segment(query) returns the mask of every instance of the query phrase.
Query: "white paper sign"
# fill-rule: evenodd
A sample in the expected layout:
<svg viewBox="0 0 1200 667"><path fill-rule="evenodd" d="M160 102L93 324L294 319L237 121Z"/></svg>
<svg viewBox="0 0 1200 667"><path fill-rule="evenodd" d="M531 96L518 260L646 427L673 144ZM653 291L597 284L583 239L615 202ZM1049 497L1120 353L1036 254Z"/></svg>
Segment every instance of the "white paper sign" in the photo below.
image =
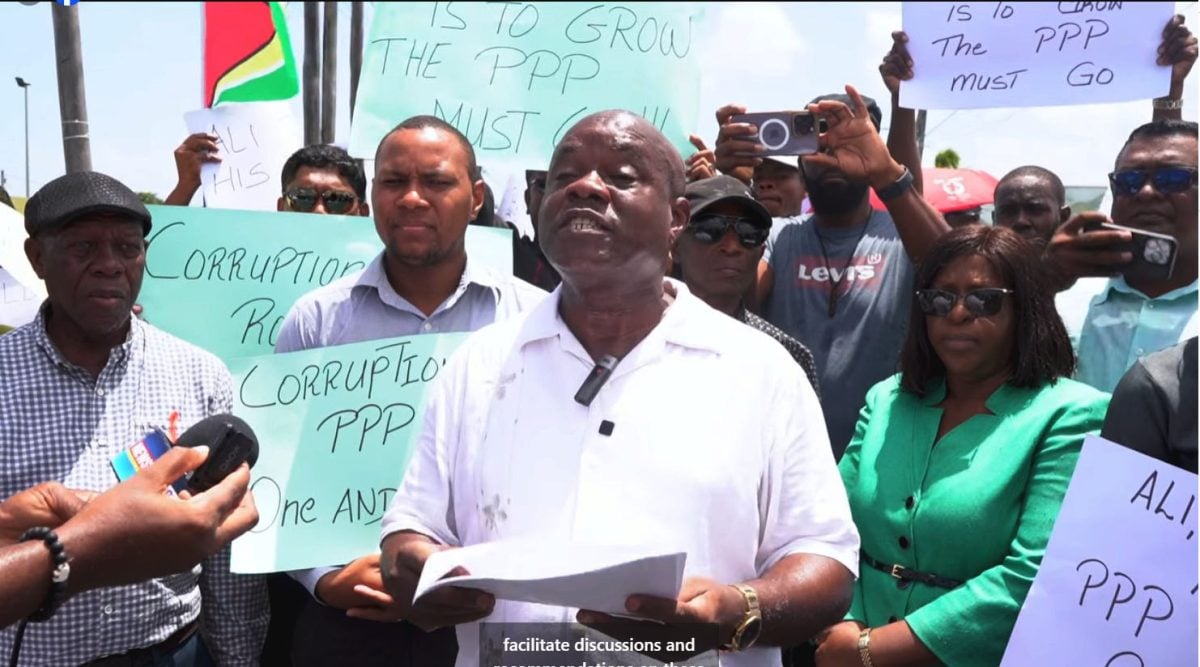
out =
<svg viewBox="0 0 1200 667"><path fill-rule="evenodd" d="M4 205L0 205L0 266L26 288L33 291L42 299L46 296L44 284L31 267L24 251L24 243L28 236L24 228L24 218L20 213Z"/></svg>
<svg viewBox="0 0 1200 667"><path fill-rule="evenodd" d="M1086 665L1098 667L1155 667L1197 664L1197 539L1196 475L1096 437L1087 437L1037 575L1021 611L1002 662L1002 667L1024 667L1030 665Z"/></svg>
<svg viewBox="0 0 1200 667"><path fill-rule="evenodd" d="M282 189L281 170L288 157L303 146L302 132L288 102L256 102L239 104L226 104L213 108L188 112L185 117L189 133L207 132L218 136L220 162L203 164L201 171L202 190L207 207L274 211Z"/></svg>
<svg viewBox="0 0 1200 667"><path fill-rule="evenodd" d="M901 104L908 108L953 109L1045 106L1118 102L1163 96L1169 92L1170 67L1155 65L1163 29L1174 12L1173 2L903 2L903 26L909 37L908 49L914 63L914 78L901 85Z"/></svg>
<svg viewBox="0 0 1200 667"><path fill-rule="evenodd" d="M16 328L33 320L45 296L20 283L6 269L0 268L0 326Z"/></svg>
<svg viewBox="0 0 1200 667"><path fill-rule="evenodd" d="M524 540L512 540L474 545L435 553L426 561L414 595L414 602L422 596L445 586L473 588L491 593L500 599L538 603L624 615L626 598L634 594L644 594L673 599L677 598L682 582L686 553L613 545L559 544ZM444 577L460 565L471 574L464 576Z"/></svg>

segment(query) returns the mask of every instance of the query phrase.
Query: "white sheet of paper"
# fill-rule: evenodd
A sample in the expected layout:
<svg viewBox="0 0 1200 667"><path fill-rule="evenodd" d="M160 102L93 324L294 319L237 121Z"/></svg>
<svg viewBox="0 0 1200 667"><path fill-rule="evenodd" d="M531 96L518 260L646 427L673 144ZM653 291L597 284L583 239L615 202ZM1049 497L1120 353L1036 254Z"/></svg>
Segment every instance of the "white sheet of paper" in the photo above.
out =
<svg viewBox="0 0 1200 667"><path fill-rule="evenodd" d="M516 540L494 542L437 552L427 560L414 594L414 603L426 594L446 586L481 589L503 599L598 611L614 614L626 614L625 601L631 594L644 594L675 599L681 587L686 554L633 546L579 544L549 544L541 541ZM460 565L471 575L442 578Z"/></svg>
<svg viewBox="0 0 1200 667"><path fill-rule="evenodd" d="M24 251L24 242L27 236L24 226L24 218L20 213L4 205L0 205L0 264L17 282L38 295L39 299L44 299L46 295L43 281L39 278L29 263Z"/></svg>
<svg viewBox="0 0 1200 667"><path fill-rule="evenodd" d="M1173 2L904 2L902 24L910 39L907 46L914 63L914 78L901 84L901 105L910 108L955 109L1045 106L1121 102L1165 95L1169 90L1170 68L1155 63L1163 29L1175 10Z"/></svg>
<svg viewBox="0 0 1200 667"><path fill-rule="evenodd" d="M217 135L221 163L204 163L201 169L202 190L207 207L274 211L282 189L280 179L283 165L290 156L303 145L301 128L293 114L291 102L253 102L221 105L217 107L192 111L184 114L189 133L206 132Z"/></svg>
<svg viewBox="0 0 1200 667"><path fill-rule="evenodd" d="M1123 667L1197 664L1197 475L1094 436L1087 436L1038 571L1018 618L1001 664L1005 667L1036 665L1087 665Z"/></svg>
<svg viewBox="0 0 1200 667"><path fill-rule="evenodd" d="M0 268L0 324L14 328L26 324L34 319L45 295L41 294L19 282L5 268Z"/></svg>

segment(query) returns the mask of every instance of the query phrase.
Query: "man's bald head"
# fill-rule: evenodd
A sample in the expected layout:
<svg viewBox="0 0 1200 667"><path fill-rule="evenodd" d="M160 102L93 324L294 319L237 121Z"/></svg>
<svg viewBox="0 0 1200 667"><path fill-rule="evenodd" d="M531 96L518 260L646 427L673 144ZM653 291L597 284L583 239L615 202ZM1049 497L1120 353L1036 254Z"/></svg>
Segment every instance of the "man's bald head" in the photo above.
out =
<svg viewBox="0 0 1200 667"><path fill-rule="evenodd" d="M667 138L652 124L640 115L624 110L605 110L586 116L569 129L556 147L555 156L562 150L573 150L579 143L578 135L600 128L607 128L615 147L625 150L637 150L645 153L662 166L661 174L666 178L667 192L672 197L683 197L686 186L686 172L681 156Z"/></svg>
<svg viewBox="0 0 1200 667"><path fill-rule="evenodd" d="M660 291L662 278L667 268L671 238L687 224L688 213L683 162L677 151L655 127L638 115L624 111L604 111L585 117L571 127L557 144L549 166L547 185L539 216L538 239L549 261L558 270L569 289L578 291L622 289Z"/></svg>

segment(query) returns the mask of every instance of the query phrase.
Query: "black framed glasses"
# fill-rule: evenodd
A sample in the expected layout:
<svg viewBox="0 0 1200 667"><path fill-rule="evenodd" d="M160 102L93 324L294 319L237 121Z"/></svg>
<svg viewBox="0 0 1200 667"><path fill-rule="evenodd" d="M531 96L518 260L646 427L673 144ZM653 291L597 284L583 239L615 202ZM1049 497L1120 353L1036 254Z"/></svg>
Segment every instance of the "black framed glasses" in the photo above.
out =
<svg viewBox="0 0 1200 667"><path fill-rule="evenodd" d="M295 188L286 192L284 196L291 210L302 212L311 212L316 208L318 201L323 202L325 211L332 214L344 214L351 210L357 201L357 196L353 193L337 190L318 192L311 188Z"/></svg>
<svg viewBox="0 0 1200 667"><path fill-rule="evenodd" d="M1004 288L978 288L961 295L946 290L929 288L916 291L917 305L925 315L941 317L948 316L961 298L968 312L977 317L988 317L996 315L1001 310L1005 296L1013 293L1013 290Z"/></svg>
<svg viewBox="0 0 1200 667"><path fill-rule="evenodd" d="M1133 169L1114 171L1108 175L1113 196L1135 196L1149 180L1157 191L1163 194L1174 194L1184 192L1197 184L1197 169L1179 166L1168 166L1155 169Z"/></svg>
<svg viewBox="0 0 1200 667"><path fill-rule="evenodd" d="M727 231L732 228L740 243L747 248L755 248L765 243L769 235L769 228L764 227L753 219L744 217L715 214L702 214L691 219L686 229L698 241L704 244L714 244L720 241Z"/></svg>

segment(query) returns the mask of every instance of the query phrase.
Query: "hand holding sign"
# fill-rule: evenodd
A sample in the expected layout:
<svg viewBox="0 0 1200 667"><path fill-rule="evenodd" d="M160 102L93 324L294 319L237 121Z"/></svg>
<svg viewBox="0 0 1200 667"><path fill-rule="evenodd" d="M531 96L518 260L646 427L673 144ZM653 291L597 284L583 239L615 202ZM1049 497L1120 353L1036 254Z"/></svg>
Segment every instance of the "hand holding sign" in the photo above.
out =
<svg viewBox="0 0 1200 667"><path fill-rule="evenodd" d="M887 88L892 94L894 100L899 93L901 82L911 80L913 76L913 61L908 51L907 44L909 40L908 35L903 31L896 31L892 33L893 45L891 49L885 56L879 68L880 73Z"/></svg>
<svg viewBox="0 0 1200 667"><path fill-rule="evenodd" d="M1182 96L1184 82L1197 59L1198 53L1197 39L1184 24L1185 19L1181 13L1171 18L1163 31L1161 44L1158 50L1157 64L1161 66L1171 65L1171 96L1177 99Z"/></svg>
<svg viewBox="0 0 1200 667"><path fill-rule="evenodd" d="M221 159L218 154L218 135L202 132L197 132L188 136L180 146L175 149L174 153L177 175L177 184L164 203L170 205L188 206L195 192L201 185L202 166L209 163L218 163Z"/></svg>

